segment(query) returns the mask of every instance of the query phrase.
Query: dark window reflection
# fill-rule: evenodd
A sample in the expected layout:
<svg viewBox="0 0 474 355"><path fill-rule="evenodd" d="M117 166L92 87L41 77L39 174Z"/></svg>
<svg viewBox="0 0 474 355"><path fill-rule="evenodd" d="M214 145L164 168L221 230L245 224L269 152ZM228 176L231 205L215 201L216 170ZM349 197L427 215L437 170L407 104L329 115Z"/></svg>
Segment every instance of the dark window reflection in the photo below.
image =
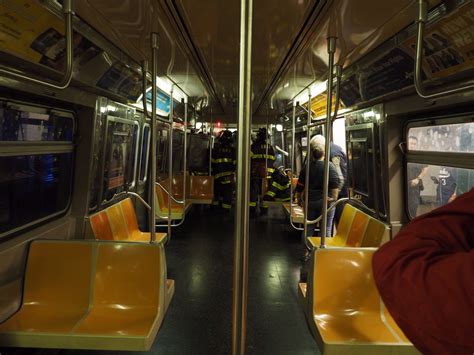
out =
<svg viewBox="0 0 474 355"><path fill-rule="evenodd" d="M52 114L29 112L20 111L8 108L0 108L0 141L65 141L72 142L73 138L73 119Z"/></svg>
<svg viewBox="0 0 474 355"><path fill-rule="evenodd" d="M66 209L71 192L72 164L73 154L68 152L63 154L48 154L33 156L0 157L0 234L35 221Z"/></svg>

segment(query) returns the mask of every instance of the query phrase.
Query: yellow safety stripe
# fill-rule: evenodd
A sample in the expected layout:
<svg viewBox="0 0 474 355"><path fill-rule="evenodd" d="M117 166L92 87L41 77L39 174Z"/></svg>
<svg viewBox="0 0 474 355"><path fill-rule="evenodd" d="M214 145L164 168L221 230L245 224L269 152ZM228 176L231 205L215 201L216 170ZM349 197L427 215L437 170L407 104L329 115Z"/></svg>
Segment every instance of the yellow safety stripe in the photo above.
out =
<svg viewBox="0 0 474 355"><path fill-rule="evenodd" d="M257 203L256 205L256 202L249 202L249 206L252 207L256 207Z"/></svg>
<svg viewBox="0 0 474 355"><path fill-rule="evenodd" d="M290 182L287 183L287 185L281 185L274 181L273 183L272 181L272 186L280 190L285 190L289 188L290 186Z"/></svg>
<svg viewBox="0 0 474 355"><path fill-rule="evenodd" d="M222 172L215 175L214 178L217 179L221 177L233 175L232 174L235 172L231 171L225 171L227 172Z"/></svg>
<svg viewBox="0 0 474 355"><path fill-rule="evenodd" d="M214 163L232 163L236 161L231 158L220 158L218 159L211 159L211 162Z"/></svg>
<svg viewBox="0 0 474 355"><path fill-rule="evenodd" d="M275 160L275 156L271 155L261 154L255 154L251 153L250 156L251 159L264 159Z"/></svg>
<svg viewBox="0 0 474 355"><path fill-rule="evenodd" d="M229 184L232 182L229 180L225 180L223 181L219 181L219 183L223 185L224 184Z"/></svg>
<svg viewBox="0 0 474 355"><path fill-rule="evenodd" d="M275 197L276 193L272 191L267 191L266 194L267 195L271 197Z"/></svg>
<svg viewBox="0 0 474 355"><path fill-rule="evenodd" d="M274 172L274 168L267 168L267 172L272 173Z"/></svg>
<svg viewBox="0 0 474 355"><path fill-rule="evenodd" d="M230 209L232 206L229 204L222 203L222 207L226 209Z"/></svg>
<svg viewBox="0 0 474 355"><path fill-rule="evenodd" d="M290 197L285 197L287 198L275 198L275 201L281 202L290 201Z"/></svg>

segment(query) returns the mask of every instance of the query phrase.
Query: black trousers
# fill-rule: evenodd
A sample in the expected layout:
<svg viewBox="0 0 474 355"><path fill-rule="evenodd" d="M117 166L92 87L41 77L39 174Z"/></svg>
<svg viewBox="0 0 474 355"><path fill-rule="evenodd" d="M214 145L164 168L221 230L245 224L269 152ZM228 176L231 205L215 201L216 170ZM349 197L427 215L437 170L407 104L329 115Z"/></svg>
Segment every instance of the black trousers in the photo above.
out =
<svg viewBox="0 0 474 355"><path fill-rule="evenodd" d="M222 208L230 209L232 205L233 189L233 183L228 180L216 180L214 186L214 205L218 205L220 203Z"/></svg>
<svg viewBox="0 0 474 355"><path fill-rule="evenodd" d="M261 197L262 193L262 178L251 178L250 183L250 208L256 208L257 206L258 200L260 195ZM261 203L260 208L266 208Z"/></svg>

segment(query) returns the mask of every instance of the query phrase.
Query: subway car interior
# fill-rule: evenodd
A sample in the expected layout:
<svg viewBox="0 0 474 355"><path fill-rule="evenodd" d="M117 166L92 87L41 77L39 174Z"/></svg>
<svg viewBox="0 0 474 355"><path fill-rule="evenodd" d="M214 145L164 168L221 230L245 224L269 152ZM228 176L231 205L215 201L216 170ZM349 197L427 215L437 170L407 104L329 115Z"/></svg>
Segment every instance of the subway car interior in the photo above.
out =
<svg viewBox="0 0 474 355"><path fill-rule="evenodd" d="M474 3L469 0L281 0L277 1L229 0L2 0L0 8L0 354L111 354L119 351L164 354L420 354L385 307L372 275L372 255L415 218L451 202L474 187ZM313 149L321 152L321 179L313 179L306 161ZM311 208L311 184L319 188L320 211Z"/></svg>

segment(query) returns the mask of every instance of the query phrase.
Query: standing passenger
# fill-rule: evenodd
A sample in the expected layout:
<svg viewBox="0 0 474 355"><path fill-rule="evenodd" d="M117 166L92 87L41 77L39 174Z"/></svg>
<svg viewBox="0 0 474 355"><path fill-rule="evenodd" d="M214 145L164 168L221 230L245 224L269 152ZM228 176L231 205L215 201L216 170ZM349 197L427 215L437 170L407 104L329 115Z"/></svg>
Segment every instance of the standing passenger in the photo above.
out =
<svg viewBox="0 0 474 355"><path fill-rule="evenodd" d="M309 184L308 197L308 201L303 201L308 204L308 220L313 220L320 216L322 212L324 173L324 168L325 146L321 143L320 136L314 136L310 142L310 154L308 155L310 159L309 181L306 185L306 165L301 170L296 188L296 198L300 203L304 194L303 192ZM337 199L338 193L338 187L340 183L336 168L332 162L329 162L329 172L328 193L329 201L333 201ZM326 236L332 236L332 222L334 215L334 209L327 214L327 223ZM306 237L312 237L315 229L315 224L308 224ZM303 258L307 260L307 253ZM309 162L306 160L305 165Z"/></svg>
<svg viewBox="0 0 474 355"><path fill-rule="evenodd" d="M417 216L417 211L420 203L421 193L424 189L422 177L426 174L428 167L417 164L410 164L407 171L408 189L408 205L409 217L414 218ZM408 149L411 151L416 151L418 147L418 141L417 137L413 136L409 136L408 141Z"/></svg>
<svg viewBox="0 0 474 355"><path fill-rule="evenodd" d="M251 146L250 159L251 157L251 171L250 194L250 202L249 204L251 213L255 214L257 206L258 197L262 194L262 185L266 180L271 178L271 174L275 171L273 167L275 160L275 155L273 147L267 142L267 130L264 128L260 128L258 132L255 140ZM260 211L262 215L267 212L267 207L262 203L260 206Z"/></svg>
<svg viewBox="0 0 474 355"><path fill-rule="evenodd" d="M212 150L212 173L214 177L214 198L213 205L217 205L221 204L221 207L226 210L231 210L232 202L235 167L236 163L235 156L235 150L232 146L232 133L228 130L223 131L218 139L216 147Z"/></svg>
<svg viewBox="0 0 474 355"><path fill-rule="evenodd" d="M334 165L336 169L338 176L339 180L339 184L338 188L339 192L337 198L338 199L344 198L348 197L348 187L347 164L347 157L342 148L338 145L332 142L330 144L330 160ZM339 203L335 208L335 213L330 212L331 220L330 218L331 233L332 231L333 221L336 221L336 224L338 224L344 208L345 203ZM321 135L317 135L312 138L321 145L325 146L325 137Z"/></svg>

